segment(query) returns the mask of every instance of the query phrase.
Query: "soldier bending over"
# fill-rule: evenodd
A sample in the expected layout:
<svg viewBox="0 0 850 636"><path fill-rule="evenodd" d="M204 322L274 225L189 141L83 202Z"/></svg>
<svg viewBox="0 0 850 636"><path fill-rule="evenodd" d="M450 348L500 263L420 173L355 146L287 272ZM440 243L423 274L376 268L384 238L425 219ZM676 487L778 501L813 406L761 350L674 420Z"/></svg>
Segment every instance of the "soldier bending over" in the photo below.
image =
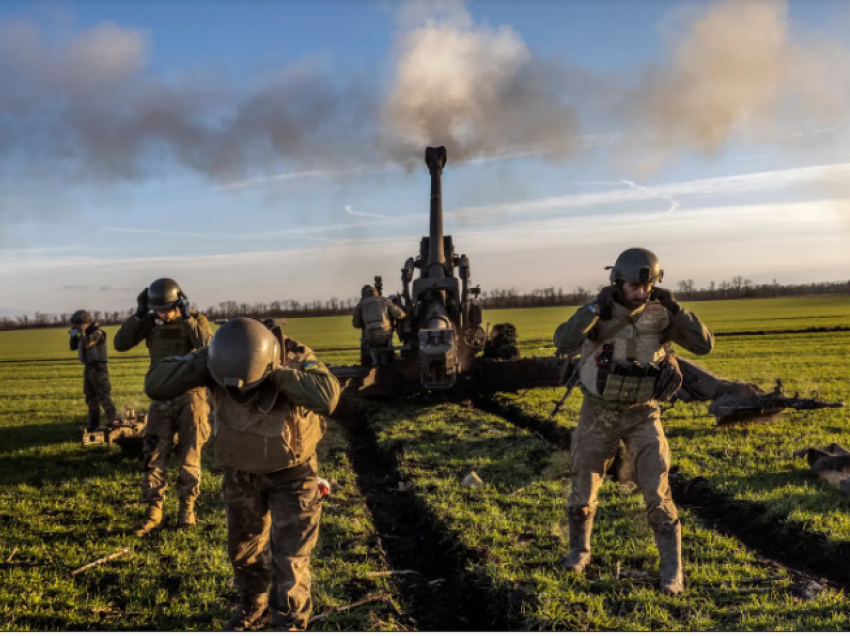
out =
<svg viewBox="0 0 850 636"><path fill-rule="evenodd" d="M289 352L283 350L277 337L262 322L240 317L224 324L215 335L210 346L184 356L164 359L150 368L144 390L153 400L167 400L198 387L209 387L213 396L215 431L214 451L217 463L223 467L223 495L228 519L228 551L234 570L234 584L241 596L240 606L223 629L241 631L258 626L267 607L271 610L272 623L279 628L306 630L312 607L309 557L317 542L321 512L316 447L327 427L322 416L332 413L341 392L338 381L308 348L287 339Z"/></svg>

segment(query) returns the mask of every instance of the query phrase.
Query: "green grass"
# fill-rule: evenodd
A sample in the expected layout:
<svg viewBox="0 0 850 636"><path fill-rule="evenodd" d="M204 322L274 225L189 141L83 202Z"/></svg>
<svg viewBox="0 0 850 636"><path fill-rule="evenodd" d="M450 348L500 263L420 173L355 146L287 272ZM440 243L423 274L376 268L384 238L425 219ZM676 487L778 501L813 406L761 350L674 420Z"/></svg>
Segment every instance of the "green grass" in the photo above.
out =
<svg viewBox="0 0 850 636"><path fill-rule="evenodd" d="M17 550L13 560L47 562L49 566L0 572L0 630L177 629L219 629L229 616L236 596L229 584L232 572L226 553L226 522L220 497L221 477L211 473L210 444L205 449L202 495L198 503L199 527L184 532L175 528L176 502L173 494L167 495L165 528L141 540L131 534L141 516L139 458L124 458L116 446L81 446L79 433L85 419L81 365L70 362L0 366L0 525L0 559ZM375 531L348 460L348 444L338 424L332 421L320 449L320 473L337 484L325 505L319 544L314 554L314 602L317 613L356 601L368 594L388 594L398 607L405 608L390 579L370 579L365 573L387 568L380 551L370 540ZM376 603L330 616L315 627L328 630L405 629L388 603ZM117 404L143 405L142 386L146 361L129 360L112 363L113 396ZM127 546L130 555L72 577L70 570Z"/></svg>
<svg viewBox="0 0 850 636"><path fill-rule="evenodd" d="M850 296L826 296L824 297L691 302L683 304L698 314L714 332L801 329L812 327L850 326ZM8 332L0 332L0 360L74 359L77 352L69 350L67 328L51 328ZM538 308L489 310L483 313L484 322L492 325L504 322L514 323L517 327L522 341L529 347L538 346L550 349L555 328L574 314L575 307ZM285 332L292 337L315 348L359 348L359 331L351 327L351 318L347 316L287 319ZM118 327L109 325L105 328L110 340L110 355L116 357L147 355L143 343L127 353L116 353L111 346L111 340ZM334 352L325 357L331 363L354 363L358 355L354 353ZM218 325L211 324L214 331Z"/></svg>
<svg viewBox="0 0 850 636"><path fill-rule="evenodd" d="M400 449L400 469L412 483L416 496L462 548L477 557L468 561L466 574L488 594L521 589L511 625L528 629L838 629L850 624L846 598L833 592L815 601L802 601L789 595L788 580L767 584L768 591L741 591L756 587L745 580L786 571L761 562L739 542L712 531L686 512L685 551L688 591L681 600L660 596L651 580L615 580L615 569L655 572L657 559L639 497L624 494L611 482L603 488L595 545L595 562L586 576L568 576L557 566L566 553L564 518L568 457L499 418L457 403L427 408L383 402L370 406L382 449ZM49 567L0 571L0 629L218 629L228 617L233 601L219 481L207 452L197 530L180 532L173 525L177 502L168 496L166 528L147 539L134 539L131 532L140 515L138 458L124 458L115 447L83 447L79 440L86 412L82 391L82 369L67 346L65 329L0 332L0 399L0 560L17 548L16 560L48 561ZM790 458L796 448L838 442L850 447L846 410L792 413L773 423L716 430L703 405L678 405L664 416L674 462L689 477L701 476L738 502L763 504L778 522L797 521L837 542L850 540L850 501ZM321 473L340 484L325 506L320 543L314 558L314 600L317 613L375 594L387 594L404 613L410 609L391 579L367 577L368 572L386 568L370 514L355 479L342 429L333 421L321 450ZM850 333L719 338L716 352L698 362L721 374L769 387L776 376L784 379L788 393L818 391L826 398L850 402ZM850 324L850 301L838 297L689 304L716 332ZM527 354L536 353L573 308L486 311L485 322L516 322ZM358 336L346 317L290 320L286 332L314 348L357 347ZM323 629L404 629L410 624L382 601L337 614L314 626ZM142 385L148 361L114 356L110 366L115 404L145 407ZM530 413L546 417L560 391L540 389L509 398ZM71 578L70 569L127 546L132 554ZM575 394L557 420L567 429L575 425L581 398ZM460 488L459 480L472 469L486 481L478 492ZM330 364L354 363L358 352L328 352L320 357ZM25 362L60 357L62 362ZM145 355L143 344L130 354Z"/></svg>
<svg viewBox="0 0 850 636"><path fill-rule="evenodd" d="M838 629L849 621L846 598L834 591L814 601L803 602L790 595L789 579L770 584L749 584L748 579L790 574L781 567L762 563L739 542L702 527L688 512L683 512L687 592L680 598L669 598L657 590L657 556L640 497L624 493L610 482L602 489L594 539L594 562L584 575L567 575L559 565L567 553L565 519L568 460L535 437L495 417L452 403L429 408L403 407L377 409L369 416L387 453L400 447L399 464L432 514L448 528L459 549L475 552L477 560L468 564L468 575L477 579L479 592L492 595L495 604L505 604L504 590L514 590L513 626L528 630L544 629L643 630ZM473 469L486 484L473 491L460 485L461 478ZM651 578L631 580L615 578L618 562L622 571L648 572Z"/></svg>

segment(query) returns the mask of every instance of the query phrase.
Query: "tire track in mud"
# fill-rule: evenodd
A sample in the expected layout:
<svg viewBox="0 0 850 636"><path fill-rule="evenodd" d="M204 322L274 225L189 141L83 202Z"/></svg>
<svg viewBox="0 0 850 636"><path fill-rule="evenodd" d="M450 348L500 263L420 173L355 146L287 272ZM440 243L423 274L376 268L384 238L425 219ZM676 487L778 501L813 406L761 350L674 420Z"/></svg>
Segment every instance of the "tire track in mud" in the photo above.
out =
<svg viewBox="0 0 850 636"><path fill-rule="evenodd" d="M850 592L850 541L831 541L825 533L808 530L802 522L778 519L770 514L767 507L759 503L738 501L716 488L706 477L690 477L677 470L675 464L669 476L674 503L695 515L705 527L735 538L762 558L779 565L802 578L824 581L846 592ZM508 403L503 399L478 395L471 399L477 408L501 417L514 424L538 434L560 450L569 450L571 431L549 420L527 413L517 404ZM616 464L609 469L609 474L616 474Z"/></svg>
<svg viewBox="0 0 850 636"><path fill-rule="evenodd" d="M431 631L484 631L503 630L509 627L508 605L504 600L511 590L498 588L474 572L474 565L480 558L475 550L467 548L459 536L428 507L427 503L410 490L399 491L398 484L405 481L394 451L380 449L375 432L368 423L368 414L352 400L345 400L333 415L346 431L350 444L349 452L358 487L364 497L377 531L379 544L392 571L411 570L419 574L398 576L397 587L412 611L416 629Z"/></svg>

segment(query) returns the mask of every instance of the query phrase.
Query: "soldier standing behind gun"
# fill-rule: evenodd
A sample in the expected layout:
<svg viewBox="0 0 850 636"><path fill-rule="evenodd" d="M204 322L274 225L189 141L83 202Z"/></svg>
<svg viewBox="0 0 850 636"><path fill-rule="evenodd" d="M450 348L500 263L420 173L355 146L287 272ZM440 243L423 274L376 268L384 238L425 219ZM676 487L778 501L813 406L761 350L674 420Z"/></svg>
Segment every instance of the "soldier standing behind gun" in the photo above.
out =
<svg viewBox="0 0 850 636"><path fill-rule="evenodd" d="M88 311L78 309L71 317L72 329L68 332L70 336L70 349L77 351L79 360L84 366L84 393L88 411L88 431L93 431L99 427L101 406L104 411L108 424L118 420L116 408L111 398L111 386L108 370L108 349L105 333L97 322L93 322Z"/></svg>
<svg viewBox="0 0 850 636"><path fill-rule="evenodd" d="M610 286L604 288L595 300L581 308L554 333L555 345L562 351L582 350L578 371L584 398L577 426L573 433L571 448L571 488L568 500L569 539L570 551L564 565L575 572L582 572L590 560L590 540L598 490L622 439L633 462L636 480L645 500L649 524L653 529L660 556L660 583L664 591L674 594L684 591L681 561L681 526L668 484L669 449L662 427L656 398L668 399L681 383L681 375L666 343L673 342L696 354L708 354L714 347L714 336L694 314L681 307L671 292L654 286L664 276L657 258L650 250L633 248L621 253L611 271Z"/></svg>
<svg viewBox="0 0 850 636"><path fill-rule="evenodd" d="M352 320L353 327L362 329L362 341L369 349L373 366L380 365L383 352L388 348L392 347L393 332L390 318L397 320L404 318L405 312L397 305L386 298L382 297L374 287L367 285L361 289L361 299L355 308Z"/></svg>
<svg viewBox="0 0 850 636"><path fill-rule="evenodd" d="M184 356L164 359L150 368L144 387L151 399L166 400L198 387L209 387L213 396L215 428L214 450L217 463L223 467L223 493L228 519L228 552L234 568L234 585L241 595L240 604L223 630L241 631L259 626L267 606L271 609L272 622L277 628L305 630L312 610L310 566L310 553L317 543L321 511L316 448L327 427L322 416L333 412L341 392L338 381L308 348L284 337L279 327L274 334L263 323L246 317L229 321L218 330L209 347Z"/></svg>
<svg viewBox="0 0 850 636"><path fill-rule="evenodd" d="M174 433L178 434L181 467L176 486L180 500L178 522L181 527L195 526L194 504L200 492L201 464L201 450L210 433L207 394L205 388L194 388L166 400L152 400L148 416L144 445L146 470L142 480L142 499L148 506L144 521L135 536L142 536L162 523L162 511L167 483L168 461L172 449ZM195 311L190 311L188 301L178 284L173 279L163 278L155 281L138 296L137 312L124 322L113 340L116 351L127 351L144 340L149 350L152 365L166 357L184 355L209 344L212 335L206 316Z"/></svg>

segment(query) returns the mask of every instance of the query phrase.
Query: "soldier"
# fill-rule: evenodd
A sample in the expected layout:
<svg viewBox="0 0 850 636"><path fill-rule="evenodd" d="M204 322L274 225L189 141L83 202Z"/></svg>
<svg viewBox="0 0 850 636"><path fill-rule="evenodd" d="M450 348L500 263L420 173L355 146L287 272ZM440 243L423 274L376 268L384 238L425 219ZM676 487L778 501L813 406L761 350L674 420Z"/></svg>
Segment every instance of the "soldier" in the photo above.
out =
<svg viewBox="0 0 850 636"><path fill-rule="evenodd" d="M72 328L68 332L70 336L70 349L77 351L79 360L84 366L84 393L88 411L88 431L93 431L99 427L100 409L103 408L107 421L111 423L118 420L116 408L111 398L111 387L108 370L108 348L105 333L97 322L93 322L89 312L79 309L71 317Z"/></svg>
<svg viewBox="0 0 850 636"><path fill-rule="evenodd" d="M714 347L714 336L694 314L682 308L670 291L654 286L664 277L657 256L647 249L632 248L621 253L611 271L610 286L603 288L595 300L581 308L555 332L554 342L561 351L573 351L581 347L579 374L584 399L571 446L571 488L568 500L569 539L570 551L564 565L575 572L582 572L590 560L590 540L598 490L622 439L634 466L635 477L645 499L649 524L653 529L660 556L661 589L674 595L683 591L683 577L681 563L681 527L668 483L669 449L662 427L656 398L669 399L670 387L677 388L682 379L668 343L673 342L696 354L708 354Z"/></svg>
<svg viewBox="0 0 850 636"><path fill-rule="evenodd" d="M236 318L219 328L210 346L184 356L167 358L152 366L145 381L145 390L153 400L168 400L189 390L207 386L212 391L215 422L215 458L223 468L223 494L228 520L228 551L234 570L234 585L241 595L240 605L223 629L241 631L258 626L268 606L275 627L305 630L312 608L309 556L317 542L322 498L318 487L316 447L327 427L323 417L334 410L341 389L337 380L309 349L287 338L289 353L282 348L279 340L263 323L247 318Z"/></svg>
<svg viewBox="0 0 850 636"><path fill-rule="evenodd" d="M194 504L200 492L201 464L201 450L210 433L207 394L205 388L194 388L166 400L152 400L148 416L144 444L146 469L142 481L142 499L148 506L145 518L135 536L143 536L162 523L162 511L167 483L168 460L172 450L174 434L178 435L181 467L176 486L180 500L178 522L181 527L195 526ZM212 335L206 316L195 311L190 311L188 300L177 283L168 277L155 281L138 296L137 312L124 322L114 338L115 350L127 351L144 340L149 350L152 365L166 357L187 354L210 343Z"/></svg>
<svg viewBox="0 0 850 636"><path fill-rule="evenodd" d="M397 320L404 318L405 312L397 305L386 298L382 297L374 287L367 285L361 289L361 299L355 308L352 320L353 327L362 329L361 341L370 353L372 366L377 366L381 364L383 352L392 347L393 330L390 318Z"/></svg>

